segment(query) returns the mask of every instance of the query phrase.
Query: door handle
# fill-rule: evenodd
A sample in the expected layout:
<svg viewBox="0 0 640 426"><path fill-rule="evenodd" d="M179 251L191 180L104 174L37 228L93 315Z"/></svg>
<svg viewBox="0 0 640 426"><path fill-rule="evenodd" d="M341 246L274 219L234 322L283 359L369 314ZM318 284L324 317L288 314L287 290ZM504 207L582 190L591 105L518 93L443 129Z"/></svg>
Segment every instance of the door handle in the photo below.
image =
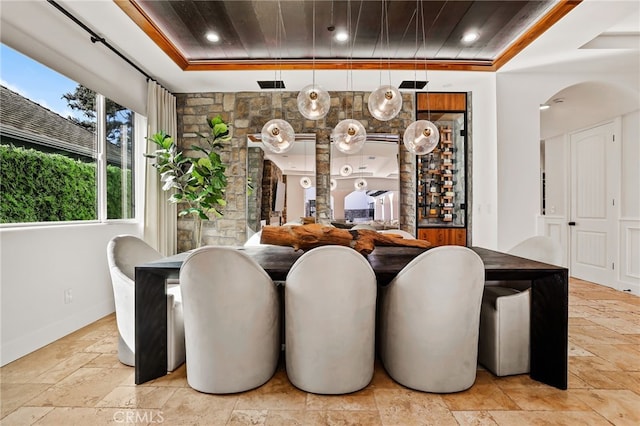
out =
<svg viewBox="0 0 640 426"><path fill-rule="evenodd" d="M576 224L576 222L572 221L568 222L568 225L571 226L575 226Z"/></svg>

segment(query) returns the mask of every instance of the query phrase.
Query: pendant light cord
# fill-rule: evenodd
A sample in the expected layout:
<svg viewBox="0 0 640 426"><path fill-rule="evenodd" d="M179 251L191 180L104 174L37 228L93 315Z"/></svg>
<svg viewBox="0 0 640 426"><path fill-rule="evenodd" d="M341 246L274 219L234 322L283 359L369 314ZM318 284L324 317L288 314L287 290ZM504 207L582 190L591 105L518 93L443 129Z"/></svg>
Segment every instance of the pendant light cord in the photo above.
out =
<svg viewBox="0 0 640 426"><path fill-rule="evenodd" d="M314 91L316 86L315 81L315 43L316 33L315 35L316 29L316 15L315 0L313 0L312 7L312 32L313 30L312 37L312 80Z"/></svg>
<svg viewBox="0 0 640 426"><path fill-rule="evenodd" d="M350 77L351 90L352 94L351 117L353 120L354 112L355 90L353 84L353 69L352 65L353 59L354 47L357 35L358 27L362 12L363 0L360 1L360 5L356 22L355 28L351 36L351 5L349 0L347 4L348 8L347 12L348 28L348 32L351 38L351 46L349 60L349 68L348 85Z"/></svg>
<svg viewBox="0 0 640 426"><path fill-rule="evenodd" d="M423 47L422 45L423 52L424 64L425 78L427 93L427 106L428 120L431 121L431 115L429 94L429 90L428 83L429 83L428 76L428 65L427 61L426 40L426 34L424 18L424 9L422 0L420 0L420 17L422 24L422 35Z"/></svg>
<svg viewBox="0 0 640 426"><path fill-rule="evenodd" d="M391 57L390 48L390 40L388 16L388 7L386 4L385 0L383 0L383 5L385 12L385 16L384 21L386 32L386 38L387 60L387 66L389 81L389 85L391 85L391 72L390 55Z"/></svg>
<svg viewBox="0 0 640 426"><path fill-rule="evenodd" d="M284 32L284 21L283 19L280 0L277 1L278 8L277 28L276 35L276 42L278 49L278 64L279 80L282 81L282 39ZM283 106L283 101L282 97L283 91L283 84L279 85L280 105L281 118L286 121L285 110Z"/></svg>

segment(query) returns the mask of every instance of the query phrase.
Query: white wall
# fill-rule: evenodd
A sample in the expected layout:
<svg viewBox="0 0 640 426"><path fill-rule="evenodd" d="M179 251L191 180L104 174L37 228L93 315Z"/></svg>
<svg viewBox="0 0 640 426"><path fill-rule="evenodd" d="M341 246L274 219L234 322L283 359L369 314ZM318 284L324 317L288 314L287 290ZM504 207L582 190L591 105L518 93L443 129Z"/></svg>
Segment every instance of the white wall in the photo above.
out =
<svg viewBox="0 0 640 426"><path fill-rule="evenodd" d="M497 190L499 207L497 232L499 249L507 250L526 238L536 234L540 195L539 173L540 167L539 145L540 141L540 116L539 105L564 88L587 81L601 82L625 88L626 92L638 92L640 86L636 75L630 75L625 68L619 72L615 69L608 73L566 73L562 72L532 73L498 73L496 90L497 96L498 151L497 156L498 177Z"/></svg>
<svg viewBox="0 0 640 426"><path fill-rule="evenodd" d="M635 295L640 295L640 110L622 116L622 162L621 173L622 177L621 190L621 215L619 229L620 240L619 245L619 251L620 255L618 273L619 282L617 288L625 290L630 289Z"/></svg>
<svg viewBox="0 0 640 426"><path fill-rule="evenodd" d="M106 260L106 247L110 237L125 233L139 235L138 225L134 223L88 224L45 226L38 226L27 228L8 228L0 230L0 281L1 341L0 364L4 365L80 328L114 311L112 288ZM73 301L65 305L64 292L71 288Z"/></svg>
<svg viewBox="0 0 640 426"><path fill-rule="evenodd" d="M368 209L370 204L376 200L372 197L368 196L365 191L354 191L349 193L345 198L344 206L345 210L351 210Z"/></svg>
<svg viewBox="0 0 640 426"><path fill-rule="evenodd" d="M305 216L304 211L305 203L304 194L305 196L305 191L299 183L300 176L291 175L287 176L286 195L287 222L295 222L299 221L301 217Z"/></svg>
<svg viewBox="0 0 640 426"><path fill-rule="evenodd" d="M0 229L0 286L1 336L0 363L3 365L113 312L113 297L106 259L106 245L111 237L123 233L141 235L139 222L103 224L70 224L50 226L14 227ZM88 34L45 1L4 2L0 3L0 36L3 43L42 63L76 81L141 114L146 114L146 78L100 43L92 43ZM73 301L65 305L63 292L67 289L72 289Z"/></svg>
<svg viewBox="0 0 640 426"><path fill-rule="evenodd" d="M621 214L622 218L640 218L640 111L638 110L622 116L622 189L623 197L621 207Z"/></svg>
<svg viewBox="0 0 640 426"><path fill-rule="evenodd" d="M566 142L566 137L561 135L544 141L544 146L545 156L546 204L546 209L545 216L551 216L564 217L567 213L566 209L567 205L567 189L566 185L567 179L567 164L569 164L569 159L567 155L568 142Z"/></svg>

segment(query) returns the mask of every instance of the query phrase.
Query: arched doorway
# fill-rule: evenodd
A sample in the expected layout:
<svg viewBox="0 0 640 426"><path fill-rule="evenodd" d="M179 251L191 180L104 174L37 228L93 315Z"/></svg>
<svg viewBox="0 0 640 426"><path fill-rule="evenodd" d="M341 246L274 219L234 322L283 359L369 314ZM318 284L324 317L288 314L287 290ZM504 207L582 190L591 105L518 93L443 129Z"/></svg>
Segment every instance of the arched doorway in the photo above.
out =
<svg viewBox="0 0 640 426"><path fill-rule="evenodd" d="M550 108L540 111L541 159L542 168L541 173L542 194L541 207L544 233L562 242L566 250L565 265L570 267L570 275L622 290L630 290L640 288L640 197L636 184L640 181L639 112L640 108L638 94L614 85L598 82L585 82L565 88L550 97L546 103Z"/></svg>

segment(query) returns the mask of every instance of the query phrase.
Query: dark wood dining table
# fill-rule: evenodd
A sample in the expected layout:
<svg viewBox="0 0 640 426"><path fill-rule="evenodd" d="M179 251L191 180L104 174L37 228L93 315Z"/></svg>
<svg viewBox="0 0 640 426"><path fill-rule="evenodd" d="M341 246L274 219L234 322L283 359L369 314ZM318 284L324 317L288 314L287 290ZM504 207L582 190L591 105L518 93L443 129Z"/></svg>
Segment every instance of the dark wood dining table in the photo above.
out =
<svg viewBox="0 0 640 426"><path fill-rule="evenodd" d="M486 280L531 280L530 363L530 375L533 379L561 389L567 389L568 371L568 268L542 263L479 247L471 247L484 261ZM135 267L135 345L135 383L140 384L167 374L167 332L166 279L178 277L181 266L188 253L182 253ZM398 272L418 255L428 249L403 247L376 247L374 251L366 256L376 275L378 285L388 285ZM288 247L272 246L254 246L250 247L238 247L263 267L274 281L284 281L293 263L304 253Z"/></svg>

